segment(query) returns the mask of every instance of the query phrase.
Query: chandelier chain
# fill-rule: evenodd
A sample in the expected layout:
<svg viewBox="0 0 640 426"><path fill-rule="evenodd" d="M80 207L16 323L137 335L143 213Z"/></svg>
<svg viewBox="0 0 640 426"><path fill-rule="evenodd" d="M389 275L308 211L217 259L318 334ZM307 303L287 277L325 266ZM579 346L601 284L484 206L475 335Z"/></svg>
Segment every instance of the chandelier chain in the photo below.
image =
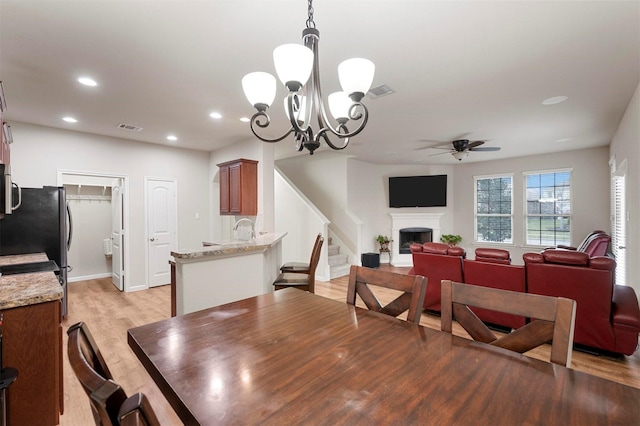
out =
<svg viewBox="0 0 640 426"><path fill-rule="evenodd" d="M312 0L308 0L308 18L306 22L306 27L309 28L316 28L316 26L313 17L314 10L313 5L313 1Z"/></svg>

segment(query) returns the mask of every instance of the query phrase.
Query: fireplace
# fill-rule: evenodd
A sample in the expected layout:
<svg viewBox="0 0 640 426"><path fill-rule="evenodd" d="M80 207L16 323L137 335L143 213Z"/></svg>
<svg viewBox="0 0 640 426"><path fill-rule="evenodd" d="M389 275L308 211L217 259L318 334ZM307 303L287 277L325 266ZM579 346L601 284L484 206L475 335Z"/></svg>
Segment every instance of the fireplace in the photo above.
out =
<svg viewBox="0 0 640 426"><path fill-rule="evenodd" d="M428 242L432 242L433 229L429 228L417 227L411 228L404 228L399 230L399 254L407 254L411 253L410 249L411 243L417 243L422 244Z"/></svg>
<svg viewBox="0 0 640 426"><path fill-rule="evenodd" d="M441 220L444 213L390 213L392 225L392 232L391 236L393 241L390 246L391 250L391 265L399 267L413 266L413 259L409 247L410 243L403 249L401 247L407 243L403 238L420 242L424 236L429 241L439 241L441 234ZM401 236L401 232L408 229L425 229L430 232L430 236L422 235L411 235ZM425 231L420 231L419 234L428 233ZM408 234L415 234L412 231Z"/></svg>

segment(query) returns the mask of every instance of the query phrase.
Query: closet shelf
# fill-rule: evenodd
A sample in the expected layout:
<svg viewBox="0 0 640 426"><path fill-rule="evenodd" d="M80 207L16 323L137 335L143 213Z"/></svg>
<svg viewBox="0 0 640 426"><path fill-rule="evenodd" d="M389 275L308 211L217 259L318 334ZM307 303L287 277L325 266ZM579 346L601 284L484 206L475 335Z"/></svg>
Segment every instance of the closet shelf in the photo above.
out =
<svg viewBox="0 0 640 426"><path fill-rule="evenodd" d="M111 201L112 196L108 195L83 195L67 194L66 198L68 199L66 200L81 200L102 201Z"/></svg>

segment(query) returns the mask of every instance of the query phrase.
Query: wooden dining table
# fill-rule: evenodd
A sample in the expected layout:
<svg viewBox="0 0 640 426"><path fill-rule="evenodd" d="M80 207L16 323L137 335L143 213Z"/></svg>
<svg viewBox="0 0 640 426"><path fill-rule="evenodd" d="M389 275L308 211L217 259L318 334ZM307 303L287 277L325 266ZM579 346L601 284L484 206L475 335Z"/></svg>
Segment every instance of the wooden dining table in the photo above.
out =
<svg viewBox="0 0 640 426"><path fill-rule="evenodd" d="M187 424L216 425L232 424L253 425L412 425L443 424L540 425L640 424L640 390L561 366L535 359L299 290L290 288L134 328L128 330L128 343L183 422Z"/></svg>

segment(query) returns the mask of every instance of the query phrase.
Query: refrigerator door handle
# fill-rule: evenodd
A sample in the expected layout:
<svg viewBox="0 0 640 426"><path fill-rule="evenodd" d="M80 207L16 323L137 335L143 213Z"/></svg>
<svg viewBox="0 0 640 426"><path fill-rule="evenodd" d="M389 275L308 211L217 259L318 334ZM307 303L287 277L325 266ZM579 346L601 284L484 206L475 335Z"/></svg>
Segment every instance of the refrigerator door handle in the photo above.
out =
<svg viewBox="0 0 640 426"><path fill-rule="evenodd" d="M67 251L69 251L71 245L73 233L73 223L71 210L68 201L66 204L67 215L68 217L68 228L67 247Z"/></svg>
<svg viewBox="0 0 640 426"><path fill-rule="evenodd" d="M21 205L22 201L22 191L21 187L14 182L10 182L12 183L12 186L14 186L17 188L18 192L18 200L16 205L15 206L11 206L11 210L14 211L18 209Z"/></svg>

